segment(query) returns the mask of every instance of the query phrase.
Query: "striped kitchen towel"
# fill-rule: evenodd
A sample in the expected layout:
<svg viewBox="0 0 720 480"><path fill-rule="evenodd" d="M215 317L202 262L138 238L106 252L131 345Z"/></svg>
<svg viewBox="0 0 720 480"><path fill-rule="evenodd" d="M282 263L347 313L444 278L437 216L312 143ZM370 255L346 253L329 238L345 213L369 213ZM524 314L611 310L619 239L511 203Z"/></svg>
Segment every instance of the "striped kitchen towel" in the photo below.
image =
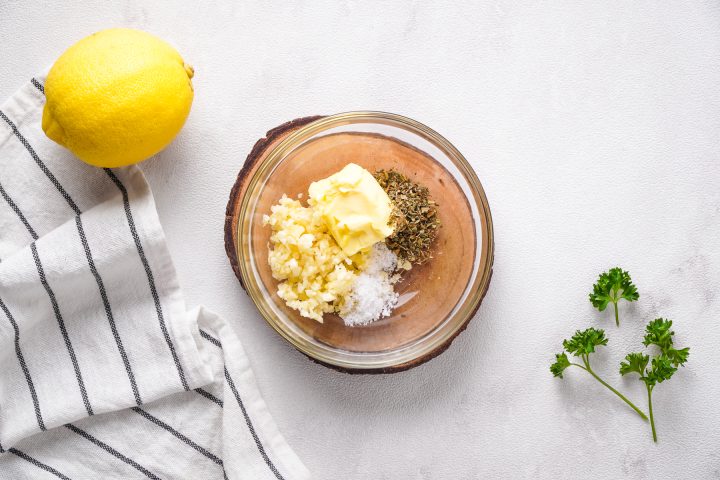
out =
<svg viewBox="0 0 720 480"><path fill-rule="evenodd" d="M309 473L280 435L257 389L247 357L232 330L222 319L202 308L186 310L148 186L139 168L103 169L89 167L46 138L40 127L44 100L43 77L33 79L0 108L0 398L0 479L216 479L307 479Z"/></svg>

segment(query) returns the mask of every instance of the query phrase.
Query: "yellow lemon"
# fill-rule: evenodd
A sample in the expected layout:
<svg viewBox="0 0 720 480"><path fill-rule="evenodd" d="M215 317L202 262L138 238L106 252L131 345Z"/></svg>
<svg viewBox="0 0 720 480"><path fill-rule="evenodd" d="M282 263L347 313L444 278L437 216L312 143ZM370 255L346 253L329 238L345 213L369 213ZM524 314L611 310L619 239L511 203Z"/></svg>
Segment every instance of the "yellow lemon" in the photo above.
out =
<svg viewBox="0 0 720 480"><path fill-rule="evenodd" d="M42 127L49 138L70 150L83 161L98 167L117 167L139 162L155 154L168 145L181 129L189 113L193 97L193 70L169 44L148 33L132 29L116 28L102 31L80 40L61 55L50 70L45 83L46 102L43 113Z"/></svg>

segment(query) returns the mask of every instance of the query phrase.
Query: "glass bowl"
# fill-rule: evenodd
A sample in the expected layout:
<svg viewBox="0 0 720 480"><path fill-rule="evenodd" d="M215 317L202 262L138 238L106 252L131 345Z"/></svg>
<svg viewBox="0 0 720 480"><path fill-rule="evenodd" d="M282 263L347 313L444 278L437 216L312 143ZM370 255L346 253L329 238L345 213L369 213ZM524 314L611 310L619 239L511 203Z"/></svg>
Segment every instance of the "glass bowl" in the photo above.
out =
<svg viewBox="0 0 720 480"><path fill-rule="evenodd" d="M360 111L322 117L297 129L269 147L265 155L249 174L246 187L239 204L236 241L237 261L241 281L260 312L272 328L304 354L325 365L345 371L371 373L400 371L421 363L444 351L475 314L489 285L493 258L493 227L488 202L477 176L460 152L441 135L421 123L399 115L380 112ZM395 287L400 296L392 315L365 326L347 327L338 316L326 314L322 323L302 317L296 311L289 309L277 294L277 281L273 279L267 259L269 246L270 227L263 226L263 217L284 193L295 199L301 193L304 203L310 183L336 173L351 161L371 171L393 168L429 188L431 196L439 203L438 212L442 226L433 246L433 258L407 272Z"/></svg>

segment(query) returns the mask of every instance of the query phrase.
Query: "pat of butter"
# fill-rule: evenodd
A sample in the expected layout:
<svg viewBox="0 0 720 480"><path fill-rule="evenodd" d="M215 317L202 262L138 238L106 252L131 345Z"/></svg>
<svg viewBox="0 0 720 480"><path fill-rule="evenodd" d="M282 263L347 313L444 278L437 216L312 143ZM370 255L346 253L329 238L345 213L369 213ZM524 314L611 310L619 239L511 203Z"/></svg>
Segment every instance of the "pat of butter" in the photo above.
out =
<svg viewBox="0 0 720 480"><path fill-rule="evenodd" d="M331 234L346 255L352 255L367 248L391 235L394 229L389 225L392 210L391 200L369 171L351 162L340 171L324 179L312 183L309 188L309 195L313 208L320 213L322 219L328 227Z"/></svg>

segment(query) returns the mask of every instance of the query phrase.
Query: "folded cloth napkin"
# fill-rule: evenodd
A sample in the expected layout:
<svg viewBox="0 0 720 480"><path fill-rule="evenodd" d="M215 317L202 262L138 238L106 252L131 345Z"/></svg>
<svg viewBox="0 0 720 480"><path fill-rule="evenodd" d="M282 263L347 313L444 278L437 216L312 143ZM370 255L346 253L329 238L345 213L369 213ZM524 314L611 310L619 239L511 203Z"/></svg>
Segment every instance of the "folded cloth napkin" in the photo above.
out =
<svg viewBox="0 0 720 480"><path fill-rule="evenodd" d="M0 479L129 479L133 478L172 479L306 479L310 475L277 430L258 391L249 362L238 339L224 320L200 307L187 313L148 186L139 168L99 169L86 165L46 138L40 127L44 100L43 77L33 79L0 108L0 403Z"/></svg>

